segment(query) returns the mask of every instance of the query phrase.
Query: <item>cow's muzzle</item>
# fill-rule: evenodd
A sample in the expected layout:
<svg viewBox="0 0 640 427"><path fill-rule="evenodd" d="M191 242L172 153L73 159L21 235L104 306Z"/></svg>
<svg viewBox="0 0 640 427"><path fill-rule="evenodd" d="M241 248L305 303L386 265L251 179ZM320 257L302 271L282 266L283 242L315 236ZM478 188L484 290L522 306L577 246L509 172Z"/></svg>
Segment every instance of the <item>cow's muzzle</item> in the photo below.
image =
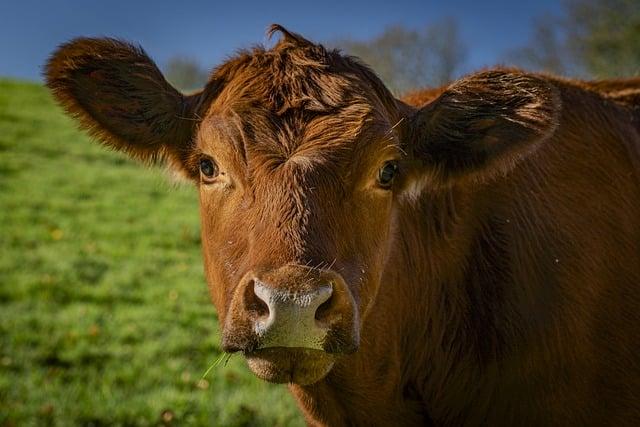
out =
<svg viewBox="0 0 640 427"><path fill-rule="evenodd" d="M353 298L346 284L340 275L333 271L313 269L302 266L288 265L278 269L257 273L251 272L245 275L234 292L223 331L223 349L228 352L243 351L254 373L264 379L275 382L311 383L320 379L328 373L338 355L356 352L359 342L357 312Z"/></svg>

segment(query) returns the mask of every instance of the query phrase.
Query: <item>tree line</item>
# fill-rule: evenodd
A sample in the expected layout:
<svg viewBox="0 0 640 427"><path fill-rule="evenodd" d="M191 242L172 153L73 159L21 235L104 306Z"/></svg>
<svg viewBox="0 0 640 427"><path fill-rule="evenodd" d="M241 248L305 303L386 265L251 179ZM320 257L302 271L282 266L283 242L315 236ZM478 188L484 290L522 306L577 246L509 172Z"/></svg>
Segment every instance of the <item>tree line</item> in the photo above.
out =
<svg viewBox="0 0 640 427"><path fill-rule="evenodd" d="M502 65L514 66L533 71L547 72L569 77L588 78L606 78L640 75L640 0L563 0L562 14L558 16L548 14L536 17L529 41L524 45L505 53L501 61ZM459 77L465 69L468 47L461 39L458 22L453 18L446 18L417 30L398 25L389 27L373 38L366 40L343 38L324 42L327 47L340 49L344 53L358 57L371 67L395 94L399 95L416 88L443 85ZM203 86L209 74L195 59L186 57L174 57L166 65L165 70L168 80L181 89L192 90Z"/></svg>

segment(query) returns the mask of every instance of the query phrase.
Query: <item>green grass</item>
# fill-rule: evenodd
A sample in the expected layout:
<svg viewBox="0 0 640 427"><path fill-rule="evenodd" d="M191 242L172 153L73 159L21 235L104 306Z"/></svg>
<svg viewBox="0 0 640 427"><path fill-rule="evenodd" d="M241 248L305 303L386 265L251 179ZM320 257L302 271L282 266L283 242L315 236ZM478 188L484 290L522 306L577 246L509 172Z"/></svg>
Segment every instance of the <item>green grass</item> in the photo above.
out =
<svg viewBox="0 0 640 427"><path fill-rule="evenodd" d="M143 167L88 140L54 104L47 91L40 85L0 79L0 426L59 425L210 425L233 426L256 425L302 425L302 420L285 388L262 382L254 378L239 355L213 368L204 381L201 376L220 355L217 317L206 290L200 250L197 196L193 187L173 185L163 171Z"/></svg>

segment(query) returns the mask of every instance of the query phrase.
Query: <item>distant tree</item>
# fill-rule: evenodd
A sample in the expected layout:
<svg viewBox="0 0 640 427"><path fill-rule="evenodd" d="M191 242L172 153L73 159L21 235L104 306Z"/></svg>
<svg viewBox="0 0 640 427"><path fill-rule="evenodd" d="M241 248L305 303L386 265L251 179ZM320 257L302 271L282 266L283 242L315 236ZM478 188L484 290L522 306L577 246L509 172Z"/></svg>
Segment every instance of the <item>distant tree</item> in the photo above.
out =
<svg viewBox="0 0 640 427"><path fill-rule="evenodd" d="M417 31L409 30L400 26L393 26L386 29L378 36L371 40L361 41L346 39L334 43L346 53L359 57L372 68L389 87L393 92L403 92L409 89L427 84L428 80L427 65L428 52L421 40L421 36Z"/></svg>
<svg viewBox="0 0 640 427"><path fill-rule="evenodd" d="M342 49L345 53L359 57L373 69L394 93L399 94L418 88L428 86L439 86L452 80L464 62L466 54L466 50L459 36L457 24L453 19L449 19L426 27L421 31L412 30L399 25L388 27L378 36L370 40L360 41L349 39L343 39L330 43Z"/></svg>
<svg viewBox="0 0 640 427"><path fill-rule="evenodd" d="M432 69L432 84L438 86L448 83L455 79L465 61L467 53L467 49L459 35L457 22L452 18L448 18L444 20L427 27L425 34L425 44L430 48Z"/></svg>
<svg viewBox="0 0 640 427"><path fill-rule="evenodd" d="M533 26L533 33L527 46L511 50L506 56L506 62L533 71L540 71L563 75L569 74L574 67L571 63L573 60L567 52L567 48L565 39L565 35L560 32L559 18L550 15L546 15L535 19Z"/></svg>
<svg viewBox="0 0 640 427"><path fill-rule="evenodd" d="M510 52L507 56L507 62L534 70L548 71L560 74L596 78L631 76L640 74L640 0L564 0L564 17L553 17L547 16L539 18L534 25L534 33L528 45Z"/></svg>
<svg viewBox="0 0 640 427"><path fill-rule="evenodd" d="M168 61L165 70L165 76L169 82L182 91L191 91L202 87L207 83L209 73L201 67L197 60L183 56L175 56Z"/></svg>
<svg viewBox="0 0 640 427"><path fill-rule="evenodd" d="M569 51L576 60L588 73L597 78L610 77L620 77L640 74L640 0L566 0L567 16L567 43Z"/></svg>

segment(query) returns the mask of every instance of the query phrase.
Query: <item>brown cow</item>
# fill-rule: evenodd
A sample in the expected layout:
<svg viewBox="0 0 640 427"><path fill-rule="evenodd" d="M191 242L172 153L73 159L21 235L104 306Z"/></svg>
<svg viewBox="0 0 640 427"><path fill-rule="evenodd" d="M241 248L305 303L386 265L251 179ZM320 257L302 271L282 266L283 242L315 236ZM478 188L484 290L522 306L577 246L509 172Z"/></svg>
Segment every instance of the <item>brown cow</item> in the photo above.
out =
<svg viewBox="0 0 640 427"><path fill-rule="evenodd" d="M47 83L62 106L103 143L146 161L163 158L195 183L200 195L203 251L209 288L223 327L223 349L229 352L243 352L253 373L268 381L288 383L310 425L639 425L640 417L640 186L637 150L640 137L634 124L633 97L609 97L607 87L500 69L473 74L429 95L433 99L419 110L393 97L378 78L361 63L275 26L284 36L273 48L242 52L215 70L204 91L185 97L171 87L141 49L113 39L78 39L60 47L46 67Z"/></svg>

